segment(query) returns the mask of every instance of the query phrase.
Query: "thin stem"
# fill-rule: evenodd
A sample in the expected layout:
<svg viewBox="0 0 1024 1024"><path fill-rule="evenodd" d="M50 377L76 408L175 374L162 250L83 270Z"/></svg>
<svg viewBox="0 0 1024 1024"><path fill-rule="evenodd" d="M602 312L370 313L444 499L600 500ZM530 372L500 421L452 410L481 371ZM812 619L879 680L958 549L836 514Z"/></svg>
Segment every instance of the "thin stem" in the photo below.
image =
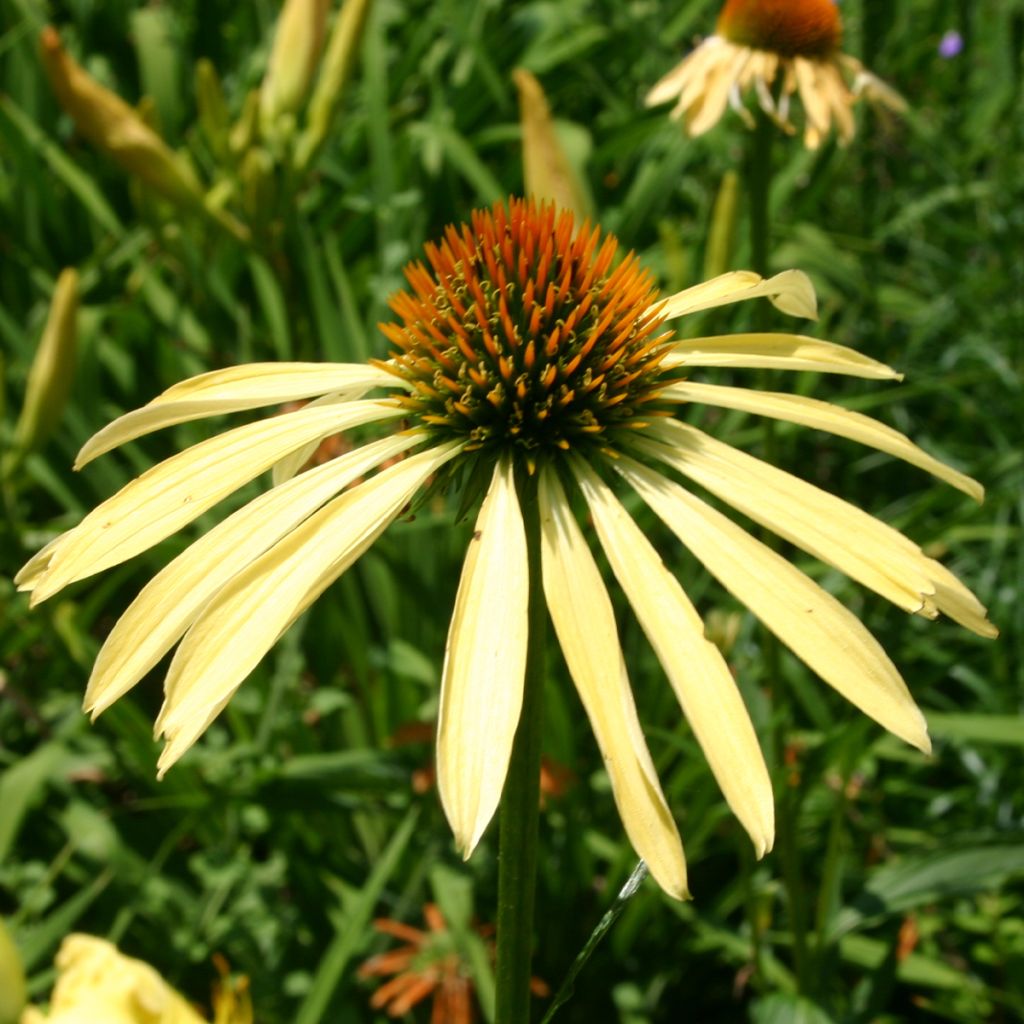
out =
<svg viewBox="0 0 1024 1024"><path fill-rule="evenodd" d="M799 794L790 787L785 762L788 717L785 713L785 702L777 699L782 685L780 649L776 637L764 630L763 651L765 675L775 699L774 758L782 784L777 811L778 851L789 908L793 942L793 963L799 989L804 992L808 986L807 914L798 846L795 833ZM772 146L776 127L764 113L758 109L755 115L757 119L747 158L751 260L753 270L765 277L770 273L771 227L770 194L772 178ZM765 417L762 428L762 445L765 461L774 464L778 461L778 447L774 421ZM768 326L769 306L762 300L754 313L754 331L765 331ZM777 546L774 536L769 534L763 539L772 547ZM764 378L761 383L766 390L771 386Z"/></svg>
<svg viewBox="0 0 1024 1024"><path fill-rule="evenodd" d="M497 922L496 1024L526 1024L529 1018L531 963L536 876L543 693L545 674L545 638L547 622L540 563L540 518L535 475L520 492L527 535L529 574L529 636L523 706L500 808L499 866Z"/></svg>

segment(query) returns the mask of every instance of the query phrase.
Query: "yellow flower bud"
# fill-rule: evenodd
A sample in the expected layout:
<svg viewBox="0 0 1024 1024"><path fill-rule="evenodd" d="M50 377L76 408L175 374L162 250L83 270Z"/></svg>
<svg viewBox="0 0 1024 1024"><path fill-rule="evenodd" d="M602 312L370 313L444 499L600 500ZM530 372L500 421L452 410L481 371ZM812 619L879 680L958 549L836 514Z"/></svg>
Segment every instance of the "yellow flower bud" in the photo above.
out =
<svg viewBox="0 0 1024 1024"><path fill-rule="evenodd" d="M223 159L228 155L229 114L220 79L212 62L202 57L197 63L195 69L195 86L199 125L211 149L218 158Z"/></svg>
<svg viewBox="0 0 1024 1024"><path fill-rule="evenodd" d="M0 1024L16 1024L27 997L24 973L20 955L0 918Z"/></svg>
<svg viewBox="0 0 1024 1024"><path fill-rule="evenodd" d="M204 1024L204 1020L153 968L141 961L123 955L108 941L82 934L73 934L64 939L55 961L58 973L47 1016L34 1008L27 1009L21 1024L82 1024L88 1020L105 1024Z"/></svg>
<svg viewBox="0 0 1024 1024"><path fill-rule="evenodd" d="M539 201L550 200L560 207L571 211L579 224L590 214L590 206L583 183L569 159L555 129L545 95L539 82L530 72L520 68L512 73L519 92L522 138L525 192Z"/></svg>
<svg viewBox="0 0 1024 1024"><path fill-rule="evenodd" d="M48 316L28 378L23 406L15 430L13 447L16 459L42 445L59 423L74 381L76 349L76 328L79 278L76 270L69 268L62 272L56 284Z"/></svg>
<svg viewBox="0 0 1024 1024"><path fill-rule="evenodd" d="M80 133L124 169L173 202L186 207L202 205L203 197L201 186L189 167L183 163L157 133L147 125L135 110L118 96L98 83L64 50L56 29L48 25L41 34L42 63L57 99L74 121Z"/></svg>
<svg viewBox="0 0 1024 1024"><path fill-rule="evenodd" d="M260 96L261 126L265 137L272 137L278 129L278 122L284 115L293 114L300 108L306 97L318 64L323 42L328 4L326 0L286 0L276 27L274 42Z"/></svg>
<svg viewBox="0 0 1024 1024"><path fill-rule="evenodd" d="M295 160L296 169L303 170L308 166L326 136L354 65L371 0L345 0L334 24L321 71L308 107L306 128L298 143Z"/></svg>

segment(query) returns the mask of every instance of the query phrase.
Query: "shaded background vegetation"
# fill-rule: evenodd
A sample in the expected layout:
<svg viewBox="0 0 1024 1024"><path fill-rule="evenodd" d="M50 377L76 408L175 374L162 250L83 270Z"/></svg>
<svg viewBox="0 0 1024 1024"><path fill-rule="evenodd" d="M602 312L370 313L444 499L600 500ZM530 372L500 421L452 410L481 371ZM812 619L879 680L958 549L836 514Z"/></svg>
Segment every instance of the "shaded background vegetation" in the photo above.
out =
<svg viewBox="0 0 1024 1024"><path fill-rule="evenodd" d="M439 902L456 931L493 913L495 881L493 829L468 866L458 862L434 792L411 785L433 756L418 724L433 722L445 632L467 530L435 506L394 527L277 646L196 748L158 785L150 723L160 700L159 670L91 727L79 706L97 644L142 584L195 534L194 529L29 613L9 576L44 542L155 460L207 435L209 424L181 426L105 457L78 476L69 470L79 444L110 418L191 373L256 358L357 359L386 352L375 326L420 245L477 206L522 189L514 67L527 66L542 82L603 223L643 256L668 291L701 280L709 260L707 232L723 174L741 168L747 135L734 116L696 142L642 103L644 92L715 19L716 2L375 2L366 26L358 69L314 171L291 190L279 179L254 248L146 196L74 132L40 71L38 32L49 21L88 70L131 102L148 93L164 136L213 181L219 161L196 123L194 63L206 57L219 71L233 120L263 75L277 3L0 0L0 330L4 437L9 441L57 273L79 268L83 293L73 394L56 434L6 483L0 540L0 906L23 953L34 996L45 996L57 942L71 928L108 936L155 965L197 1002L207 998L215 951L251 978L259 1021L376 1020L356 964L387 944L369 925L376 914L419 923L422 903ZM723 638L770 758L795 858L754 861L635 622L620 619L642 720L687 848L694 902L675 906L648 883L589 963L560 1019L785 1021L1014 1020L1024 1015L1024 778L1022 774L1021 338L1024 333L1024 118L1020 95L1024 8L1018 1L914 0L892 5L847 0L847 46L910 100L906 121L862 114L857 142L809 154L794 140L776 144L773 267L806 269L820 290L822 321L809 329L902 369L901 385L799 376L791 386L875 414L988 486L984 507L886 457L806 431L779 430L780 463L901 528L975 587L1004 636L987 643L948 623L911 619L814 562L797 559L866 621L903 671L930 721L936 752L928 759L884 735L785 655L780 682L763 674L760 628L647 520L640 520ZM569 773L543 812L536 974L556 986L633 866L596 749L560 661L551 660L545 752ZM702 414L715 433L755 452L762 438L755 422L738 414ZM750 311L727 309L685 327L701 334L743 328ZM785 695L787 746L775 750L767 690ZM953 28L965 39L958 57L940 58L939 39ZM748 261L741 222L728 268ZM794 971L794 923L811 967ZM470 966L486 1004L487 958Z"/></svg>

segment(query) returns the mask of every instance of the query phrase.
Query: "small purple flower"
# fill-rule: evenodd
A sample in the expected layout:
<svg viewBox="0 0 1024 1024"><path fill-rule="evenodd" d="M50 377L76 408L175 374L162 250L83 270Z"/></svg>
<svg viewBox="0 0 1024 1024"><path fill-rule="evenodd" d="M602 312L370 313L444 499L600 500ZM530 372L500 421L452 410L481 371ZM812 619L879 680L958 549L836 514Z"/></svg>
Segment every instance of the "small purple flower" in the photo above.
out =
<svg viewBox="0 0 1024 1024"><path fill-rule="evenodd" d="M938 46L938 52L941 57L945 59L950 59L959 55L962 51L964 47L964 41L962 35L954 29L949 29L943 36Z"/></svg>

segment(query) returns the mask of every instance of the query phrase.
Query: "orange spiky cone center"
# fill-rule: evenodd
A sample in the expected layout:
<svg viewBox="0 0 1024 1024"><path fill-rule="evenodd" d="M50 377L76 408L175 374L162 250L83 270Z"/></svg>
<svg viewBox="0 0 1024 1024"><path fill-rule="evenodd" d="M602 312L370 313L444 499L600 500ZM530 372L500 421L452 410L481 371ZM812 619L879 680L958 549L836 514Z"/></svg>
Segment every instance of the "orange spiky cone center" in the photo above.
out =
<svg viewBox="0 0 1024 1024"><path fill-rule="evenodd" d="M727 0L718 20L717 33L731 42L757 49L774 52L784 57L824 57L834 52L840 45L842 33L841 19L834 0Z"/></svg>
<svg viewBox="0 0 1024 1024"><path fill-rule="evenodd" d="M403 400L416 420L440 440L461 440L467 449L526 455L531 466L538 456L574 450L595 442L607 446L623 433L642 425L642 415L657 415L657 367L665 351L666 336L657 334L662 320L651 310L657 294L632 252L616 265L617 240L583 224L577 231L571 214L516 199L473 214L470 225L448 228L442 242L425 246L428 265L418 261L405 268L411 290L398 293L389 303L401 322L380 325L396 349L387 367L407 381L411 393Z"/></svg>

